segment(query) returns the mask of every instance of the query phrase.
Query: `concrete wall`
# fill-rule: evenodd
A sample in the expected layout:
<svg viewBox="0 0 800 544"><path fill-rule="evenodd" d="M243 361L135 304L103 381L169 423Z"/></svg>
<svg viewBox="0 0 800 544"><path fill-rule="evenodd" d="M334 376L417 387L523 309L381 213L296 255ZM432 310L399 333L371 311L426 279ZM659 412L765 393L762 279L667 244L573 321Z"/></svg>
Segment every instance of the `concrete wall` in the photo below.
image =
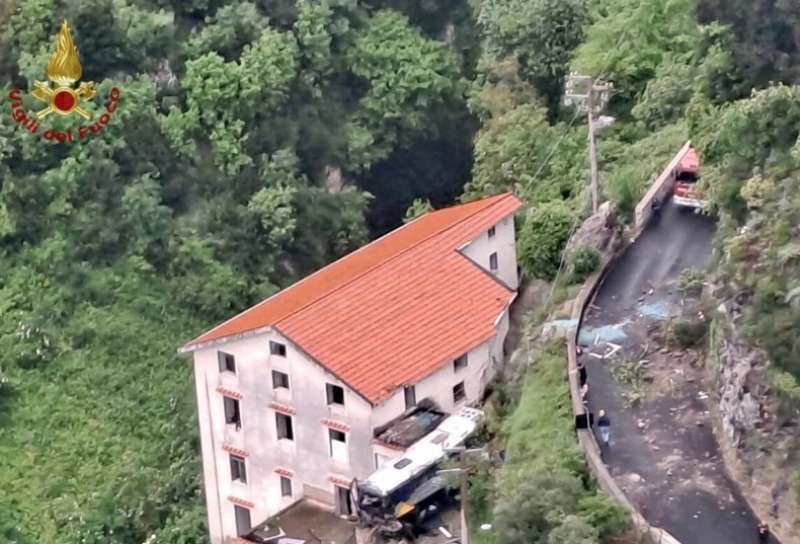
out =
<svg viewBox="0 0 800 544"><path fill-rule="evenodd" d="M219 371L216 346L194 352L195 370L209 525L213 544L222 543L222 537L235 535L235 518L231 496L252 503L251 516L253 524L260 522L304 496L304 489L312 488L315 498L333 505L334 485L331 478L343 481L365 477L372 472L374 464L371 453L370 404L275 331L269 331L255 336L225 343L218 348L236 358L236 374ZM340 422L351 429L346 434L349 459L344 463L333 460L330 455L328 428L321 420ZM242 425L238 431L224 420L223 394L218 387L241 394L240 405ZM247 483L232 482L227 447L246 452ZM285 411L274 403L285 406L293 421L294 441L277 440L276 411ZM345 391L345 408L327 406L325 383L342 386ZM293 498L281 497L280 478L276 468L292 472ZM273 369L289 374L290 388L273 390L271 373ZM270 354L269 344L270 339L286 345L286 357Z"/></svg>
<svg viewBox="0 0 800 544"><path fill-rule="evenodd" d="M664 170L652 184L648 191L635 208L635 228L639 233L648 222L651 215L651 204L654 199L662 201L671 194L675 177L675 170L683 156L687 153L691 146L691 142L687 141L681 149L673 158Z"/></svg>
<svg viewBox="0 0 800 544"><path fill-rule="evenodd" d="M460 249L463 254L482 268L490 272L490 255L496 252L498 256L498 270L496 274L499 279L509 287L514 290L518 289L519 283L517 271L517 265L514 222L513 216L508 216L495 225L495 235L490 238L487 230Z"/></svg>

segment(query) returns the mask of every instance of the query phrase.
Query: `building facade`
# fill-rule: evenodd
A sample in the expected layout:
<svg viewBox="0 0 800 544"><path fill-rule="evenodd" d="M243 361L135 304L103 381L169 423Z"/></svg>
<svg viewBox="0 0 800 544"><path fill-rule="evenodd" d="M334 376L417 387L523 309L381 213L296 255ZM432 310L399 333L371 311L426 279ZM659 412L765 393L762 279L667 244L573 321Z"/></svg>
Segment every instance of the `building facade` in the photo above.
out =
<svg viewBox="0 0 800 544"><path fill-rule="evenodd" d="M246 534L250 528L302 499L318 502L345 516L350 513L349 487L354 478L364 479L387 460L403 453L375 440L375 429L393 420L426 398L448 414L464 404L476 404L503 360L503 344L509 325L509 309L518 285L513 214L522 206L515 196L508 194L429 213L351 254L202 335L181 349L193 354L209 530L212 544Z"/></svg>

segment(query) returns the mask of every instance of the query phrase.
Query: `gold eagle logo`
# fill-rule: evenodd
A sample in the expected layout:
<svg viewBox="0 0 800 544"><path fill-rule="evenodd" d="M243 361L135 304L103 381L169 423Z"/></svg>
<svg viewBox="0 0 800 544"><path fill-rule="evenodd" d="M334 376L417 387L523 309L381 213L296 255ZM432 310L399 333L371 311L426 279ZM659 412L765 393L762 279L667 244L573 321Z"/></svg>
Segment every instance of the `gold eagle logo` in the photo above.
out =
<svg viewBox="0 0 800 544"><path fill-rule="evenodd" d="M54 50L49 60L47 68L47 77L54 85L54 89L46 82L35 81L35 89L32 94L35 98L49 105L37 113L38 118L43 118L51 113L55 113L64 116L75 113L86 119L90 119L90 114L80 106L81 102L91 100L96 94L93 82L82 82L77 89L73 88L75 82L81 79L82 69L68 23L63 21L56 41Z"/></svg>

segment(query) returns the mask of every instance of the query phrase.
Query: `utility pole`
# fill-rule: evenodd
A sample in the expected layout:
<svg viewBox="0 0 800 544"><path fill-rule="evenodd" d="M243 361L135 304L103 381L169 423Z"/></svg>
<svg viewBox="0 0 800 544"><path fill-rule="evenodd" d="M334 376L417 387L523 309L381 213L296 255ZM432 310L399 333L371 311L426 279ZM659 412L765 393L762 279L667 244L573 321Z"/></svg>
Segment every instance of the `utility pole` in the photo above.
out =
<svg viewBox="0 0 800 544"><path fill-rule="evenodd" d="M591 192L593 213L597 212L599 204L599 186L595 134L595 118L607 105L613 85L590 76L577 75L573 73L568 76L566 84L564 104L568 106L574 105L581 111L586 111L588 119L588 130L589 156L591 179Z"/></svg>
<svg viewBox="0 0 800 544"><path fill-rule="evenodd" d="M459 460L459 468L441 470L437 471L437 475L451 473L459 473L460 479L461 523L461 533L460 540L461 544L469 544L469 537L467 519L468 502L467 497L467 472L465 464L465 458L466 454L477 453L484 453L484 448L467 449L461 445L460 447L451 448L444 450L448 453L457 453Z"/></svg>

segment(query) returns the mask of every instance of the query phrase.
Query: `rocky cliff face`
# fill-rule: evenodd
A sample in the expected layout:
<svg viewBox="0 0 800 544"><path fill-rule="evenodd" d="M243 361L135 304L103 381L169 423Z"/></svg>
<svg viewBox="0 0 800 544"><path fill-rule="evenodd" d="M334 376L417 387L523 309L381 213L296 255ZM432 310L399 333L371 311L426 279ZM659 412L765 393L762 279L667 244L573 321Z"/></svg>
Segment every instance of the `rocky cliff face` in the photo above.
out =
<svg viewBox="0 0 800 544"><path fill-rule="evenodd" d="M715 395L718 422L717 435L729 472L738 481L744 494L758 516L769 523L782 542L787 544L800 542L800 507L795 484L800 464L800 417L778 417L776 401L771 394L767 373L770 363L765 353L748 342L737 328L741 307L734 299L718 305L711 333L707 367L709 386Z"/></svg>

